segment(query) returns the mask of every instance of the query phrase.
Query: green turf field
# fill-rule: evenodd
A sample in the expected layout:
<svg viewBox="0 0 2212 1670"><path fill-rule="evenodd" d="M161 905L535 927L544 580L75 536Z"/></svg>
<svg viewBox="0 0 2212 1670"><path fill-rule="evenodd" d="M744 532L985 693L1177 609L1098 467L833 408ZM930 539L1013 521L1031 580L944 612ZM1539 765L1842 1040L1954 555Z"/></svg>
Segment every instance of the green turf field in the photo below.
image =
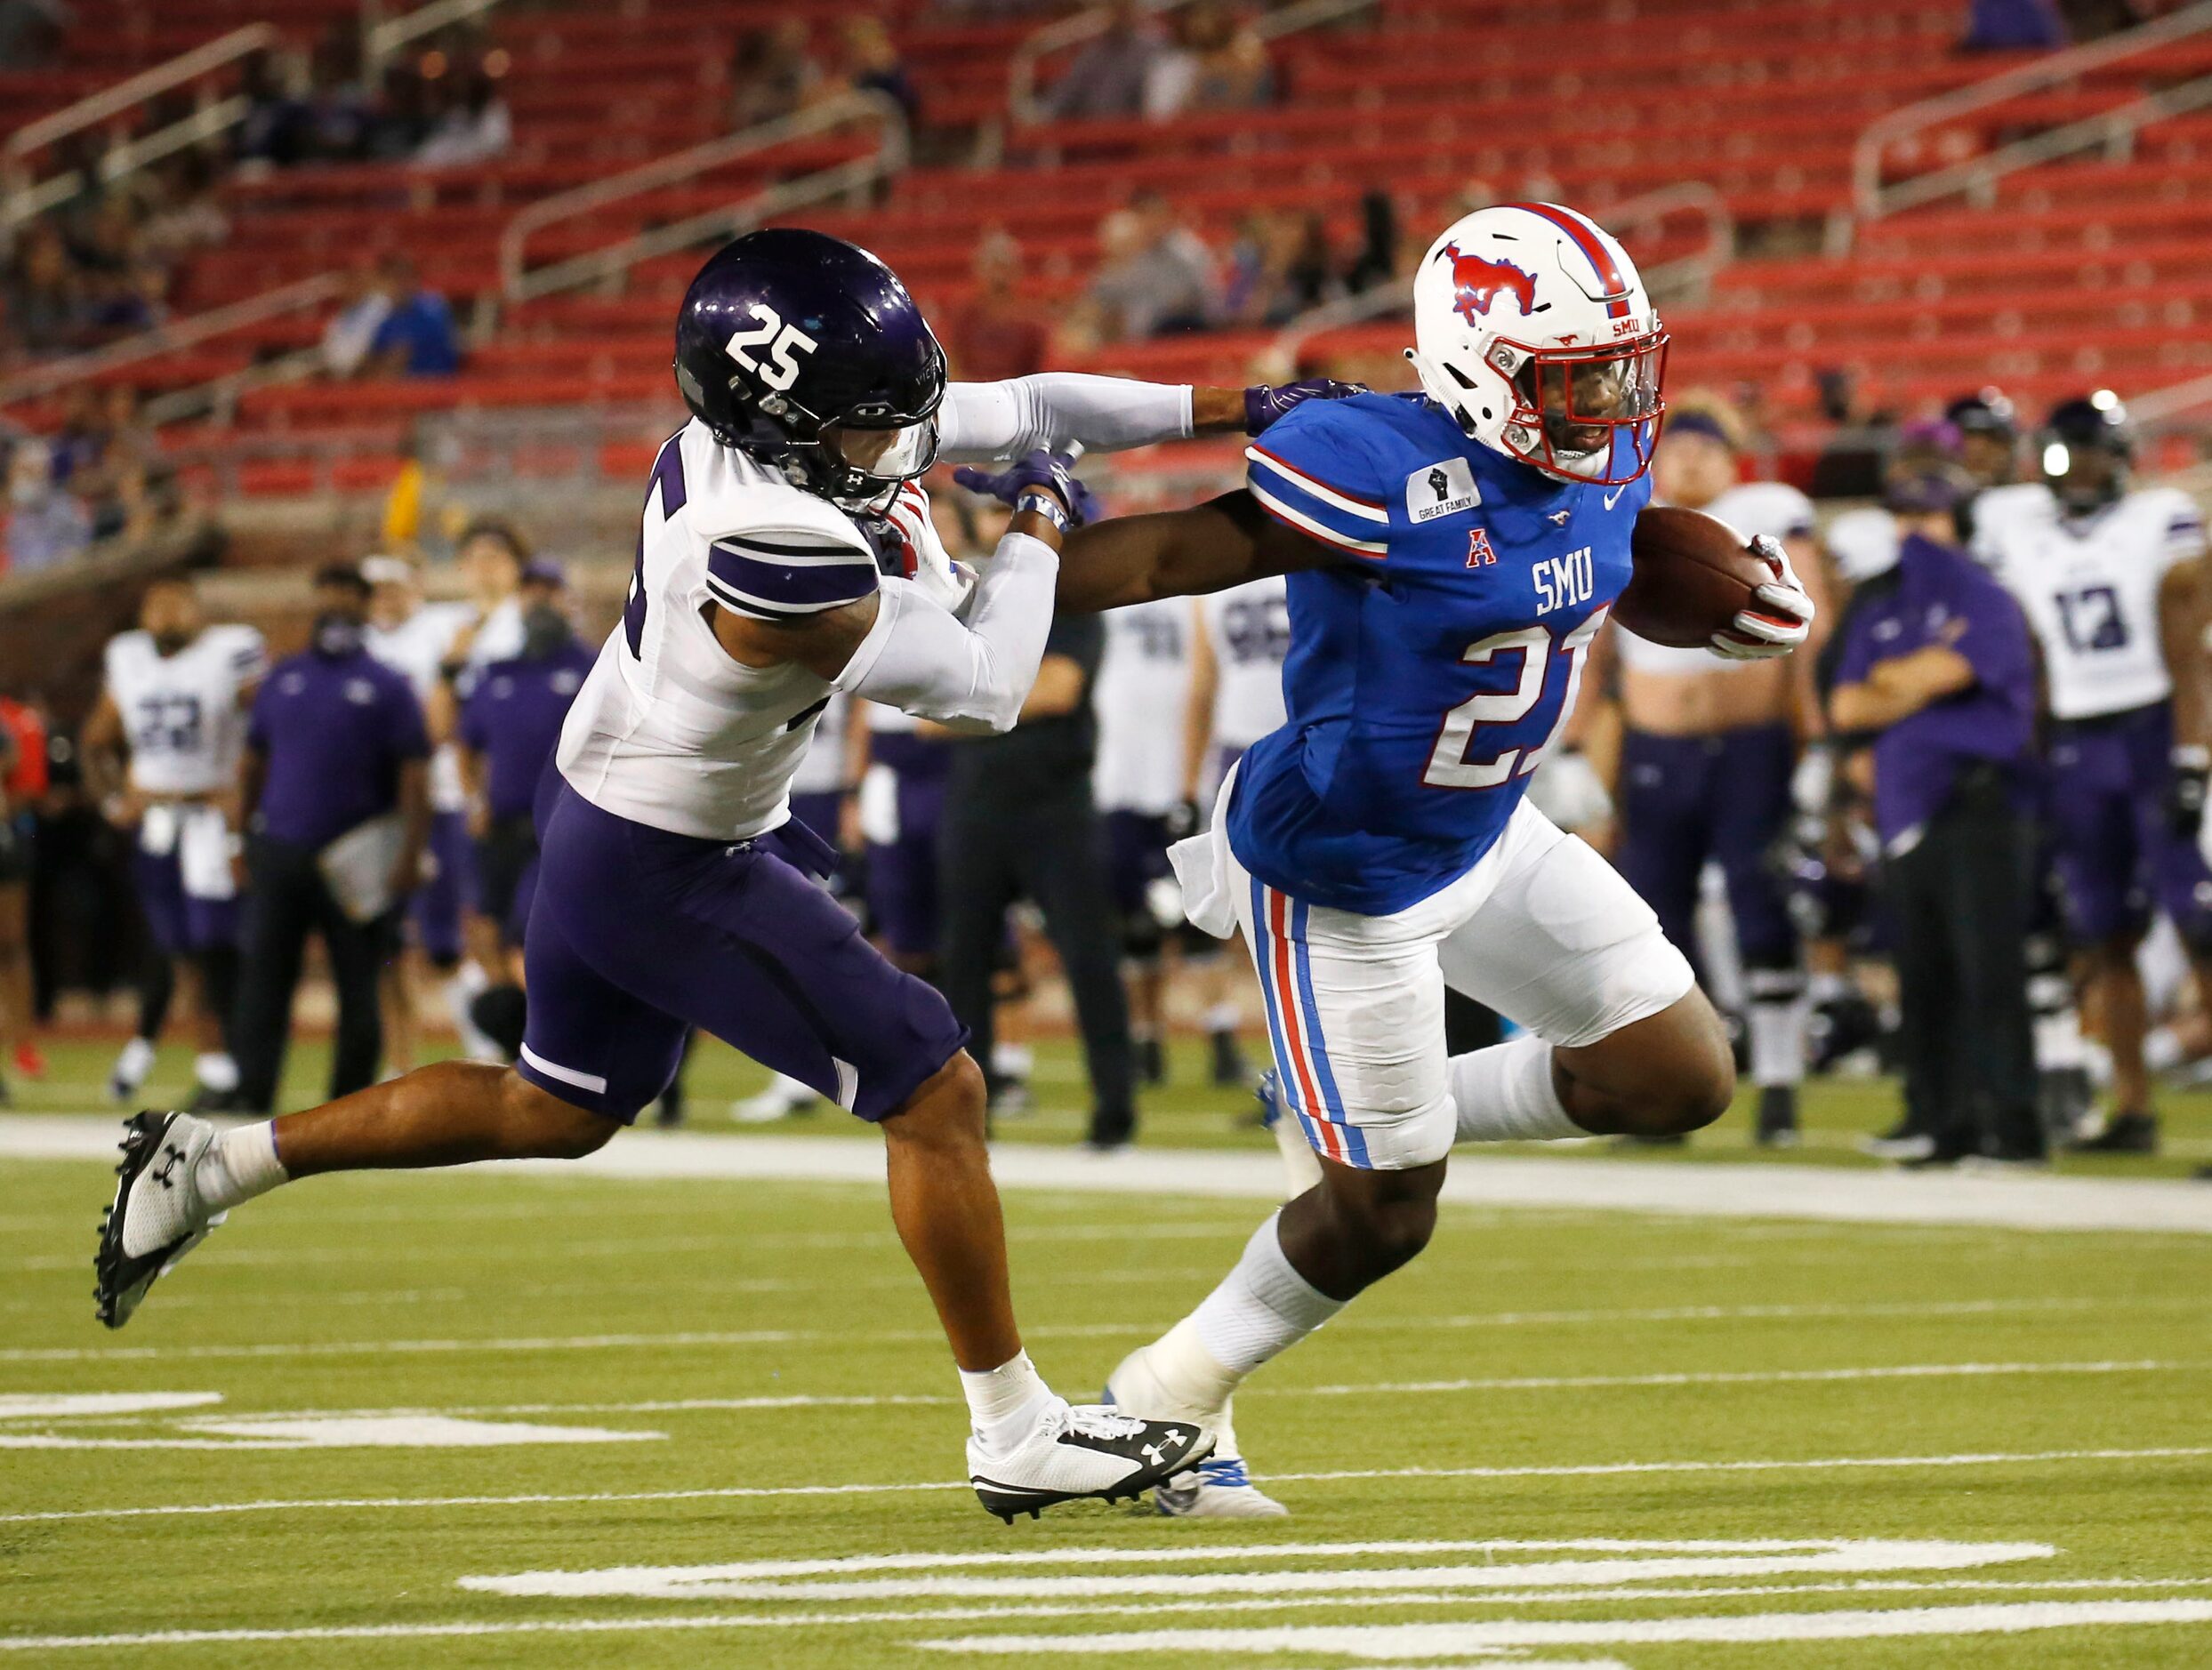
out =
<svg viewBox="0 0 2212 1670"><path fill-rule="evenodd" d="M929 1313L871 1186L688 1178L621 1180L545 1170L314 1180L245 1207L114 1336L92 1321L89 1258L108 1174L89 1160L0 1161L0 1665L1102 1666L1347 1670L1377 1664L1678 1666L2205 1666L2212 1651L2212 1237L1449 1207L1431 1252L1253 1382L1238 1406L1246 1450L1296 1516L1262 1525L1173 1523L1127 1509L1072 1508L1004 1529L960 1488L962 1414ZM1088 1396L1121 1353L1178 1316L1231 1260L1265 1208L1253 1200L1009 1190L1018 1294L1038 1363L1062 1390ZM1251 1146L1227 1098L1156 1098L1162 1140ZM106 1053L63 1051L42 1101L82 1109ZM1887 1109L1865 1089L1816 1098L1818 1128L1840 1141ZM701 1096L742 1088L742 1069L701 1061ZM1072 1136L1066 1111L1009 1135Z"/></svg>

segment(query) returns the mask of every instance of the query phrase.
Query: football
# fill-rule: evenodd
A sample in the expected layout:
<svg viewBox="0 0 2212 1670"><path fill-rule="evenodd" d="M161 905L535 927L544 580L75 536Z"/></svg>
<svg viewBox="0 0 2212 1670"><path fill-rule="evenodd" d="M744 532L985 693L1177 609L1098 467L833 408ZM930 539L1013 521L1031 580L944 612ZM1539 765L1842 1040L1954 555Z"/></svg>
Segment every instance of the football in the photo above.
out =
<svg viewBox="0 0 2212 1670"><path fill-rule="evenodd" d="M1726 523L1697 510L1674 507L1650 507L1639 513L1632 534L1633 574L1614 606L1613 618L1639 637L1657 645L1701 648L1751 602L1755 589L1775 579L1773 569L1751 550L1744 536Z"/></svg>

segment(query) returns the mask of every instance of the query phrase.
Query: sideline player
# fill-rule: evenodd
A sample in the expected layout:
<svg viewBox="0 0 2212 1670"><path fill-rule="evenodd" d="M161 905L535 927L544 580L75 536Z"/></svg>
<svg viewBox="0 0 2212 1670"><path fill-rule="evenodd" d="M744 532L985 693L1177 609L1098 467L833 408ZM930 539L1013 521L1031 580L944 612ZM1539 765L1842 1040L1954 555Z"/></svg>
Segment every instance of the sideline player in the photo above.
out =
<svg viewBox="0 0 2212 1670"><path fill-rule="evenodd" d="M1299 406L1248 449L1248 487L1189 510L1101 523L1069 541L1059 606L1099 609L1287 571L1293 632L1284 678L1289 722L1247 752L1224 790L1214 830L1174 849L1192 919L1219 935L1242 927L1260 971L1285 1101L1321 1158L1322 1181L1260 1225L1236 1267L1191 1315L1114 1370L1106 1393L1119 1408L1211 1424L1218 1456L1162 1497L1167 1512L1243 1516L1280 1511L1249 1482L1227 1418L1235 1386L1425 1247L1453 1143L1682 1133L1709 1124L1729 1104L1734 1075L1720 1021L1650 909L1605 862L1524 801L1524 785L1570 713L1590 644L1630 574L1630 528L1645 502L1667 339L1626 251L1585 217L1554 205L1489 207L1457 221L1423 258L1413 287L1420 395L1366 395ZM1775 576L1712 642L1729 657L1783 655L1806 639L1814 610L1776 543L1759 547ZM1442 1016L1446 983L1528 1029L1512 1041L1448 1058Z"/></svg>
<svg viewBox="0 0 2212 1670"><path fill-rule="evenodd" d="M221 1133L188 1115L146 1113L133 1121L99 1260L100 1315L115 1327L229 1208L289 1180L326 1171L582 1155L600 1147L666 1085L691 1024L806 1081L884 1131L892 1216L943 1322L970 1408L969 1474L985 1507L1005 1517L1077 1497L1131 1496L1205 1457L1213 1441L1200 1426L1069 1409L1030 1366L1013 1319L1000 1208L985 1153L983 1080L941 995L887 963L814 879L831 863L826 841L787 819L788 784L822 708L839 689L976 731L1010 727L1042 655L1061 544L1083 501L1065 464L1032 450L1049 443L1112 450L1210 430L1257 430L1317 389L1198 390L1073 376L946 389L944 353L902 285L873 255L820 233L778 229L742 237L710 259L689 287L677 322L675 375L694 420L661 447L648 488L634 575L623 612L574 707L539 801L540 879L526 936L529 1024L519 1066L444 1062L314 1110ZM1014 519L980 582L950 568L911 569L881 514L902 486L926 472L941 446L947 454L1023 458Z"/></svg>
<svg viewBox="0 0 2212 1670"><path fill-rule="evenodd" d="M2135 442L2122 405L2108 390L2058 404L2040 435L2041 480L1984 493L1975 502L1976 551L2021 603L2040 648L2050 718L2048 807L2069 927L2083 959L2085 992L2112 1057L2112 1110L2102 1131L2075 1144L2085 1152L2144 1152L2155 1151L2159 1134L2144 1056L2145 1000L2136 954L2155 910L2171 917L2204 990L2212 992L2212 876L2198 847L2212 751L2212 701L2208 700L2206 535L2203 519L2188 495L2174 488L2129 488Z"/></svg>
<svg viewBox="0 0 2212 1670"><path fill-rule="evenodd" d="M139 628L111 638L104 653L105 683L82 734L87 773L111 823L133 834L133 879L153 946L141 980L138 1028L111 1069L109 1092L117 1101L130 1101L147 1077L174 991L176 965L183 961L197 976L195 1106L221 1106L239 1087L228 1033L238 972L239 907L234 863L238 838L236 787L248 709L267 662L260 631L245 624L207 625L197 590L189 579L163 578L149 586L141 602Z"/></svg>
<svg viewBox="0 0 2212 1670"><path fill-rule="evenodd" d="M1194 807L1210 807L1220 784L1247 749L1284 723L1283 668L1290 646L1290 610L1283 576L1268 575L1195 599L1191 606L1194 623L1191 681L1184 751L1184 796ZM1218 954L1196 959L1205 1000L1203 1024L1210 1038L1212 1081L1220 1088L1250 1086L1253 1080L1239 1040L1243 1011L1235 998L1240 963Z"/></svg>
<svg viewBox="0 0 2212 1670"><path fill-rule="evenodd" d="M1605 659L1617 662L1621 733L1616 780L1607 785L1618 807L1620 839L1615 862L1632 887L1653 907L1669 939L1698 960L1695 925L1702 874L1709 862L1723 873L1743 983L1750 1073L1759 1091L1754 1137L1762 1144L1794 1143L1798 1134L1797 1095L1806 1060L1805 978L1785 882L1774 857L1789 830L1799 740L1793 719L1817 726L1817 706L1801 693L1799 676L1811 662L1726 662L1701 650L1662 647L1620 628L1599 645L1598 687L1607 687ZM1652 475L1659 502L1705 511L1749 536L1768 535L1782 542L1798 574L1818 576L1813 506L1802 493L1780 482L1741 482L1742 428L1737 413L1716 398L1682 402L1669 413Z"/></svg>
<svg viewBox="0 0 2212 1670"><path fill-rule="evenodd" d="M1110 613L1106 618L1106 647L1091 698L1098 732L1092 786L1104 826L1111 887L1121 927L1136 1073L1140 1084L1162 1085L1167 1079L1164 952L1167 930L1180 912L1163 918L1158 895L1170 873L1167 854L1184 804L1182 761L1172 742L1183 733L1192 678L1189 607L1180 599L1161 599Z"/></svg>

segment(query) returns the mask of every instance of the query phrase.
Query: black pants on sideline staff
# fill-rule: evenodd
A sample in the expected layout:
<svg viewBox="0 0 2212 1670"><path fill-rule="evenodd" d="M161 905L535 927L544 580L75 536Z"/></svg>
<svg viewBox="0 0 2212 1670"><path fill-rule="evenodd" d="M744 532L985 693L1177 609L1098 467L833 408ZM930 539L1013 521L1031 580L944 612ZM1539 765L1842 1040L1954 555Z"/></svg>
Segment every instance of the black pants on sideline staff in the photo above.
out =
<svg viewBox="0 0 2212 1670"><path fill-rule="evenodd" d="M1025 895L1036 903L1071 987L1094 1096L1090 1140L1114 1144L1130 1139L1134 1128L1133 1069L1127 1000L1120 973L1120 936L1104 861L1101 829L1086 774L1018 804L997 794L949 796L939 840L942 935L939 982L956 1016L973 1033L972 1053L989 1070L993 1032L991 979L1002 940L1006 909Z"/></svg>
<svg viewBox="0 0 2212 1670"><path fill-rule="evenodd" d="M237 999L233 1046L241 1075L240 1097L248 1111L272 1112L290 1038L293 1003L310 933L320 934L326 947L338 1003L330 1088L332 1100L368 1087L376 1078L382 1046L376 979L389 935L384 922L358 923L349 919L333 897L317 866L315 850L264 837L256 839L250 848L251 885L244 935L243 975Z"/></svg>
<svg viewBox="0 0 2212 1670"><path fill-rule="evenodd" d="M2026 980L2025 935L2032 908L2032 832L2028 819L2013 807L1994 767L1974 767L1965 771L1951 799L1910 851L1884 862L1885 889L1894 919L1907 1113L1912 1128L1934 1138L1941 1154L1983 1153L2023 1158L2043 1152Z"/></svg>

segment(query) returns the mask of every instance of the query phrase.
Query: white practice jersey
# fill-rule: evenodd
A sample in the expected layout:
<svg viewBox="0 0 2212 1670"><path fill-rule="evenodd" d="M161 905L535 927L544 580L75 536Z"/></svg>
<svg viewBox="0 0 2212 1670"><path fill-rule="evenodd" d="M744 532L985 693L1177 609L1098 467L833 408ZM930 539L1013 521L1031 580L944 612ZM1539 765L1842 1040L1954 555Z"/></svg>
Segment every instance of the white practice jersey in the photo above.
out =
<svg viewBox="0 0 2212 1670"><path fill-rule="evenodd" d="M427 603L395 627L369 627L363 641L373 657L406 676L419 700L426 708L440 680L440 670L457 635L477 617L473 606L462 603ZM461 810L467 800L454 747L448 743L439 747L432 759L430 786L432 809L442 812Z"/></svg>
<svg viewBox="0 0 2212 1670"><path fill-rule="evenodd" d="M1093 781L1096 801L1102 810L1127 810L1156 816L1170 813L1182 799L1184 728L1189 694L1191 619L1187 602L1179 598L1162 598L1106 612L1105 650L1093 693L1098 735Z"/></svg>
<svg viewBox="0 0 2212 1670"><path fill-rule="evenodd" d="M2087 518L2067 518L2047 486L2032 483L1991 490L1975 501L1975 552L2020 602L2041 650L2051 711L2060 720L2093 718L2155 703L2169 696L2173 686L2161 645L2159 592L2168 571L2206 550L2204 518L2186 494L2169 488L2140 489Z"/></svg>
<svg viewBox="0 0 2212 1670"><path fill-rule="evenodd" d="M186 647L166 657L159 654L149 634L137 630L111 638L104 653L106 686L120 714L130 751L129 774L132 786L144 793L165 796L197 796L228 791L236 782L246 724L240 694L261 677L266 666L266 649L259 630L239 623L207 627Z"/></svg>
<svg viewBox="0 0 2212 1670"><path fill-rule="evenodd" d="M1282 672L1291 638L1286 580L1280 575L1260 578L1201 598L1196 605L1199 622L1214 655L1218 670L1211 730L1215 746L1242 751L1281 727L1287 720Z"/></svg>
<svg viewBox="0 0 2212 1670"><path fill-rule="evenodd" d="M1731 526L1748 540L1764 534L1781 540L1813 535L1818 525L1811 501L1798 489L1780 482L1753 482L1727 489L1701 509L1707 514ZM1613 636L1621 665L1634 670L1665 673L1707 673L1733 671L1763 663L1727 660L1702 647L1682 647L1656 645L1619 627Z"/></svg>

